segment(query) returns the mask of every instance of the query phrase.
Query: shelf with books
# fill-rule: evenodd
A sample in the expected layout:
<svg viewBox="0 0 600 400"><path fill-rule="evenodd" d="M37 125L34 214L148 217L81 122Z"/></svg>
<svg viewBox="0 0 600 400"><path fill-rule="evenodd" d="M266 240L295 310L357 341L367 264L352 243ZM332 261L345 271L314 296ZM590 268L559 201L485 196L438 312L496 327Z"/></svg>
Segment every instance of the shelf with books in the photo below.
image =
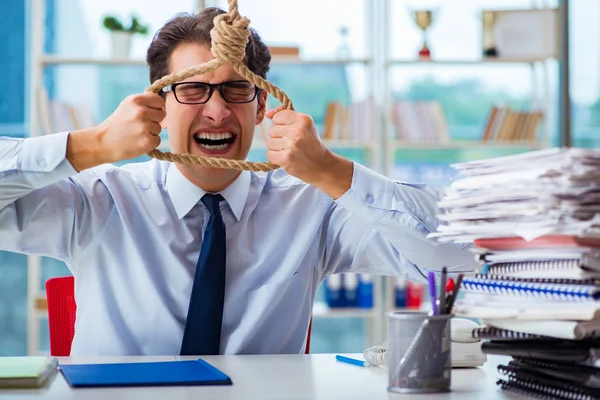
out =
<svg viewBox="0 0 600 400"><path fill-rule="evenodd" d="M528 150L537 150L546 146L543 142L536 141L532 142L510 141L503 142L495 141L469 140L454 140L447 142L441 142L437 143L433 142L410 142L398 140L392 142L393 147L397 149L413 149L426 150L430 149L434 150L443 149L457 149L461 150L474 149L501 149Z"/></svg>
<svg viewBox="0 0 600 400"><path fill-rule="evenodd" d="M434 50L433 60L414 59L406 50L408 40L398 34L406 9L402 2L384 0L386 8L384 40L381 85L383 96L381 114L385 151L385 174L394 179L410 182L421 182L444 188L455 178L455 172L449 166L454 163L531 151L548 147L551 142L550 123L553 119L553 77L558 64L555 58L524 51L512 53L515 57L483 57L481 52L470 52L459 44L437 39L446 55L444 59L434 56L443 52ZM384 311L403 310L397 304L402 303L407 284L404 279L385 278ZM473 29L482 30L479 19L472 19ZM487 90L493 85L497 85L506 80L504 88ZM467 83L479 82L482 90L476 90ZM429 301L425 294L421 307L427 309ZM453 4L450 8L454 12L461 6ZM483 6L473 4L473 8L487 8L490 4ZM439 30L442 18L434 23Z"/></svg>
<svg viewBox="0 0 600 400"><path fill-rule="evenodd" d="M498 101L491 101L487 113L480 112L482 121L476 125L462 126L449 125L446 111L447 100L437 99L422 100L395 98L390 91L387 95L387 111L385 115L386 159L388 175L404 180L416 179L420 180L437 176L435 184L445 184L448 173L442 170L444 164L467 161L474 158L492 157L542 149L548 146L550 141L547 119L549 102L546 97L549 89L545 88L542 93L532 93L533 100L530 105L518 107ZM534 86L533 91L540 90Z"/></svg>

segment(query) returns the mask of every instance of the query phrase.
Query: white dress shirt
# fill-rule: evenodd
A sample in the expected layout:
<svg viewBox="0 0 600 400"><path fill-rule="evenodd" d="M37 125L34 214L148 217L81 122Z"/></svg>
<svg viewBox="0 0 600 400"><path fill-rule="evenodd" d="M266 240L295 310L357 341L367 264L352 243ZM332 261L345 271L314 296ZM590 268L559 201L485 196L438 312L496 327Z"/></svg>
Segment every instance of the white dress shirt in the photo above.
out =
<svg viewBox="0 0 600 400"><path fill-rule="evenodd" d="M28 139L0 138L0 249L21 253L49 256L63 261L74 275L77 307L76 326L71 355L170 355L179 354L196 265L209 213L200 200L206 192L188 181L172 163L154 160L119 167L104 165L77 173L65 157L68 132ZM425 237L438 225L436 204L442 193L429 186L396 182L355 163L351 190L335 201L324 193L279 169L266 173L242 172L238 179L220 193L224 198L221 208L227 232L226 290L222 327L221 350L222 354L303 353L315 294L320 283L330 274L352 272L402 276L422 280L424 270L439 270L445 265L452 271L471 271L478 267L471 253L454 245L441 245Z"/></svg>

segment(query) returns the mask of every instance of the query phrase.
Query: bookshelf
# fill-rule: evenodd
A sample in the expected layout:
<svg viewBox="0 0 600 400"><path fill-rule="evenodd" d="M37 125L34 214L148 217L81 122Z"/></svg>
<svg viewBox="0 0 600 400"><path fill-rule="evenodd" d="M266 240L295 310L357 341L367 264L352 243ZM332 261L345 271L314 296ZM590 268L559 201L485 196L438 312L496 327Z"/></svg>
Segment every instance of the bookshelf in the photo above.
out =
<svg viewBox="0 0 600 400"><path fill-rule="evenodd" d="M549 118L552 114L552 89L550 79L550 65L557 61L557 57L510 57L506 58L490 57L459 58L447 57L433 58L429 60L404 58L393 55L393 46L399 44L393 42L392 27L399 24L393 20L391 0L384 0L382 13L384 21L383 53L381 86L384 91L381 114L383 122L385 150L386 174L393 177L396 171L396 163L406 155L410 155L407 168L425 160L431 161L433 165L441 165L458 161L456 159L482 158L499 154L509 154L546 148L551 144ZM459 70L476 71L484 68L497 70L509 68L521 68L528 71L531 83L530 102L537 109L542 111L543 115L536 128L538 134L535 140L482 140L484 129L479 140L454 140L447 131L436 141L413 141L400 139L394 117L394 106L396 102L393 93L392 74L397 71L417 70L433 75L442 70ZM384 310L396 310L394 296L395 278L386 277L384 283ZM546 1L542 5L532 0L528 6L532 9L546 9ZM429 309L429 303L426 295L422 308ZM387 330L387 318L382 329ZM482 4L480 8L493 8ZM495 7L502 8L501 2Z"/></svg>
<svg viewBox="0 0 600 400"><path fill-rule="evenodd" d="M492 156L494 152L505 154L541 149L549 146L551 142L551 133L549 119L553 112L551 100L552 90L550 79L551 66L558 58L557 54L540 56L476 57L455 57L447 51L440 56L434 51L431 59L399 57L393 48L403 44L394 43L393 27L398 27L399 22L393 19L399 15L394 13L394 9L399 3L392 0L384 0L382 13L385 17L384 51L382 73L383 87L385 91L383 106L383 117L386 167L385 171L389 176L393 176L398 158L413 150L424 160L429 152L432 163L442 163L454 157L474 155L478 157ZM465 140L455 139L450 135L446 115L442 115L444 132L433 129L438 133L438 137L422 139L427 129L419 120L423 115L423 111L404 109L398 103L413 101L419 103L424 101L396 99L394 93L393 74L418 71L423 74L435 75L439 72L474 71L492 71L503 70L507 68L518 69L529 73L531 87L529 104L533 111L523 112L506 107L507 113L501 118L493 115L494 105L489 109L478 139ZM410 127L417 128L420 134L409 138L402 134L402 125L397 121L404 116L411 122ZM523 5L523 11L557 11L546 3L540 4L534 0ZM502 128L506 128L510 126L512 135L498 135ZM495 136L485 137L496 122ZM494 6L481 4L482 9L494 9ZM495 5L495 9L505 9L500 2ZM445 160L438 160L440 154L446 154ZM537 117L534 111L541 111L541 117ZM430 46L434 39L428 38ZM511 125L507 123L510 115ZM415 1L414 8L418 7Z"/></svg>
<svg viewBox="0 0 600 400"><path fill-rule="evenodd" d="M550 91L548 65L549 59L524 58L520 59L484 58L480 59L455 59L411 60L389 59L385 64L384 78L387 83L383 86L388 88L386 94L384 119L386 147L387 151L386 160L386 170L389 174L394 168L397 149L418 149L423 151L452 150L479 150L526 151L540 149L548 146L550 142L550 127L548 121L548 116L551 112L551 105L549 101ZM438 141L433 140L423 141L413 141L398 137L400 133L394 113L398 112L394 108L404 101L394 99L392 92L392 87L389 83L391 70L414 66L418 66L432 70L438 68L447 66L474 69L483 66L490 66L501 67L505 65L521 65L530 69L532 88L530 95L532 105L536 106L536 110L540 110L542 115L536 126L535 131L539 133L534 140L495 139L491 140L455 140L446 132L447 137L440 137ZM445 129L449 128L444 119Z"/></svg>
<svg viewBox="0 0 600 400"><path fill-rule="evenodd" d="M529 58L496 59L492 58L450 58L427 61L395 57L390 50L392 42L391 26L398 23L389 11L391 0L364 1L367 44L370 53L364 57L343 59L327 58L305 58L293 56L273 56L272 65L282 68L300 66L346 66L364 68L366 80L366 93L372 96L373 110L371 125L372 139L357 138L351 139L343 135L323 140L331 150L351 153L355 151L364 153L369 167L388 176L393 176L398 152L416 153L415 160L429 157L436 162L440 153L459 152L467 157L484 154L527 151L547 147L549 143L549 125L546 119L541 122L542 133L539 140L526 142L509 141L505 142L470 140L451 140L434 142L419 142L400 140L395 136L392 109L395 100L390 77L393 71L418 68L435 73L442 68L456 68L474 70L483 67L501 68L522 66L530 71L532 82L531 101L542 108L547 118L551 108L550 80L547 59ZM105 66L114 67L131 66L146 67L145 59L135 59L63 56L43 53L45 0L31 0L30 15L31 39L29 115L29 123L32 137L41 134L38 124L40 113L37 102L37 89L42 87L44 71L48 68L63 66ZM383 277L374 277L374 301L372 309L330 309L320 302L315 303L313 317L317 320L327 319L356 318L368 321L369 331L365 342L378 345L387 338L386 323L386 312L395 308L393 304L393 278ZM37 353L40 336L40 321L45 315L45 296L41 289L41 259L36 256L28 256L28 350L31 355ZM267 149L257 134L251 150L263 151ZM159 150L170 151L168 140L164 137Z"/></svg>

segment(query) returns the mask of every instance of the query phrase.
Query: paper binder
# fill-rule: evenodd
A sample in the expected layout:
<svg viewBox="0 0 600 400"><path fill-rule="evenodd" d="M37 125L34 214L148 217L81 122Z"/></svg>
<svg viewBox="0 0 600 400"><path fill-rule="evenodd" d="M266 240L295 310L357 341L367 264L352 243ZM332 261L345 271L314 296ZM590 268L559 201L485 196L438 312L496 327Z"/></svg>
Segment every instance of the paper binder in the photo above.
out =
<svg viewBox="0 0 600 400"><path fill-rule="evenodd" d="M187 361L128 363L108 364L60 364L61 371L69 385L73 387L111 387L134 386L159 386L192 385L231 385L232 381L227 375L205 361L199 359Z"/></svg>
<svg viewBox="0 0 600 400"><path fill-rule="evenodd" d="M474 278L465 278L462 282L462 287L467 291L482 293L491 293L503 295L510 295L541 298L554 300L567 301L594 301L600 297L600 289L593 285L574 285L537 283L514 281Z"/></svg>

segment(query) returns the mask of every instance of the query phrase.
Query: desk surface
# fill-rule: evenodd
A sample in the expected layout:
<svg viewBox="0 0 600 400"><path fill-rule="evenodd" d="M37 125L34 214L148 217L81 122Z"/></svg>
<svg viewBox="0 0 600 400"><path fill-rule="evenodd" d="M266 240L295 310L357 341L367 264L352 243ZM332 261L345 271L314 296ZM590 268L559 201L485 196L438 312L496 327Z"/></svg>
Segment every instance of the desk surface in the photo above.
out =
<svg viewBox="0 0 600 400"><path fill-rule="evenodd" d="M471 369L453 369L452 374L452 392L441 394L405 395L387 392L388 372L378 367L364 368L337 362L334 355L327 354L283 355L208 356L202 358L231 376L233 386L184 387L109 388L105 389L87 388L71 389L59 372L44 390L0 390L0 398L21 399L54 399L69 400L132 399L136 400L223 399L299 400L303 399L354 399L369 400L410 398L434 400L443 399L505 399L513 397L498 390L495 383L497 377L496 366L507 359L489 356L489 361L483 367ZM194 359L195 357L77 357L73 358L60 358L60 363L90 363L168 361L183 359ZM360 359L362 355L351 355Z"/></svg>

